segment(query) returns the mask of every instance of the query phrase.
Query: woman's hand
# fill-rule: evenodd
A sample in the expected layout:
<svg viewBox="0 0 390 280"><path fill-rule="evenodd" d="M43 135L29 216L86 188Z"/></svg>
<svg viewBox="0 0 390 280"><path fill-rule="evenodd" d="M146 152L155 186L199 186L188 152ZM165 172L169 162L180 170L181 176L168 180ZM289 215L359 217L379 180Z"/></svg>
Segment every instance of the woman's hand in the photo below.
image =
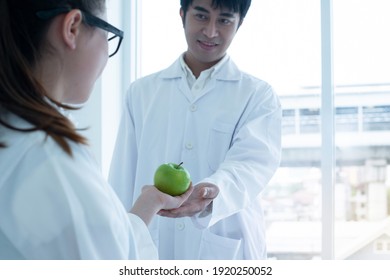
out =
<svg viewBox="0 0 390 280"><path fill-rule="evenodd" d="M164 193L160 191L154 186L148 185L143 187L141 194L138 198L130 212L137 215L147 224L149 224L153 217L158 212L163 209L170 210L178 208L189 198L193 190L192 183L189 188L186 192L179 196L172 196Z"/></svg>

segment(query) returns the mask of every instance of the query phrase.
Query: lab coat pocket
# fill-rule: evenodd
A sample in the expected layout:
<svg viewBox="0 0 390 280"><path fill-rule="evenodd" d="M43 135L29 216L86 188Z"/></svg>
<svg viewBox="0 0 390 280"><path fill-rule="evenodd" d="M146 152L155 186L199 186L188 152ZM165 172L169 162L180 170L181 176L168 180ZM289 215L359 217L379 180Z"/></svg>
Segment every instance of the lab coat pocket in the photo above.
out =
<svg viewBox="0 0 390 280"><path fill-rule="evenodd" d="M242 239L234 239L221 236L217 235L213 233L206 229L203 233L199 253L199 259L208 260L228 260L243 259L242 243Z"/></svg>
<svg viewBox="0 0 390 280"><path fill-rule="evenodd" d="M221 163L225 158L226 154L230 147L235 126L224 122L218 121L214 123L214 124L211 130L209 138L208 151L208 163L211 170L216 171Z"/></svg>

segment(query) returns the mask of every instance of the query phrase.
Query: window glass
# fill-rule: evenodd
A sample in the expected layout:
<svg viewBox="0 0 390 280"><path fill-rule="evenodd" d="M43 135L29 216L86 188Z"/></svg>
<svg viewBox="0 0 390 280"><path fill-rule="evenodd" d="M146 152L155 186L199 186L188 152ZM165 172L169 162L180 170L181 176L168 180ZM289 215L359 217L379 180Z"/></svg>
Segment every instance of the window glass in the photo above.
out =
<svg viewBox="0 0 390 280"><path fill-rule="evenodd" d="M288 1L280 0L270 1L252 1L252 6L230 49L231 56L242 69L270 83L276 90L280 98L283 109L282 138L283 150L281 166L263 194L263 200L267 225L267 239L268 257L272 259L318 259L321 255L321 184L320 133L321 129L320 100L321 74L320 21L320 1L306 0Z"/></svg>
<svg viewBox="0 0 390 280"><path fill-rule="evenodd" d="M335 201L336 216L335 227L335 257L342 259L390 259L390 255L381 236L385 236L390 228L389 210L390 176L389 168L390 144L390 37L388 36L390 24L390 2L386 0L343 0L333 1L334 15L334 63L336 135L336 160L337 158ZM374 254L375 250L381 254Z"/></svg>
<svg viewBox="0 0 390 280"><path fill-rule="evenodd" d="M138 0L141 12L140 25L140 36L141 42L138 52L141 58L140 61L140 76L144 76L163 69L172 64L186 49L186 43L181 18L179 13L180 5L180 0L143 0L139 2Z"/></svg>

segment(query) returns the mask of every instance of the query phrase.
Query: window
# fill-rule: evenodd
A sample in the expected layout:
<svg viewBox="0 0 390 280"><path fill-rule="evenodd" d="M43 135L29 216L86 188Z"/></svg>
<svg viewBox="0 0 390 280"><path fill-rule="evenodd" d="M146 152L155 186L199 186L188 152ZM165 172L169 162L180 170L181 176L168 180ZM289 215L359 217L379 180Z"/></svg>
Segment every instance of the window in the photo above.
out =
<svg viewBox="0 0 390 280"><path fill-rule="evenodd" d="M375 228L378 224L385 226L389 218L388 195L390 178L389 167L390 143L386 141L390 134L390 76L386 73L390 73L390 39L382 34L387 33L390 22L387 11L390 7L390 2L385 0L344 0L342 1L333 1L334 35L334 52L335 112L336 124L335 131L337 164L335 170L336 189L335 194L335 206L340 212L336 213L335 228L335 238L336 242L335 253L336 258L347 248L355 245L355 240L361 240L371 235L380 234L380 230ZM353 234L341 244L336 241L342 237L341 228L347 226L352 227L354 223L362 226L360 231ZM381 240L377 244L385 252L387 247L385 241ZM363 248L355 248L362 251L360 255L364 259ZM336 205L343 203L344 208ZM372 227L371 233L367 231Z"/></svg>
<svg viewBox="0 0 390 280"><path fill-rule="evenodd" d="M362 108L363 114L363 130L366 131L386 131L390 130L390 105L380 105L378 106L365 106Z"/></svg>
<svg viewBox="0 0 390 280"><path fill-rule="evenodd" d="M382 238L374 242L374 253L381 254L390 254L390 239L388 238Z"/></svg>
<svg viewBox="0 0 390 280"><path fill-rule="evenodd" d="M300 132L304 134L307 133L319 133L320 131L320 109L318 108L306 108L304 109L300 109Z"/></svg>
<svg viewBox="0 0 390 280"><path fill-rule="evenodd" d="M296 127L296 111L293 109L284 109L282 113L283 118L282 119L282 133L283 135L290 134L294 134L297 132Z"/></svg>
<svg viewBox="0 0 390 280"><path fill-rule="evenodd" d="M341 132L357 132L359 128L359 108L357 107L337 107L335 112L335 116L336 120L335 119L336 127L336 131Z"/></svg>

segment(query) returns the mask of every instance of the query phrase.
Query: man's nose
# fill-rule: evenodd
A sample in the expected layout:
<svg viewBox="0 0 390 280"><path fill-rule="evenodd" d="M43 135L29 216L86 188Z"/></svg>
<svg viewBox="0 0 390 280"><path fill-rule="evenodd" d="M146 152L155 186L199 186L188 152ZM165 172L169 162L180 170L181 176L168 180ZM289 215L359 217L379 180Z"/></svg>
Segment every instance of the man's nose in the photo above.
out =
<svg viewBox="0 0 390 280"><path fill-rule="evenodd" d="M209 38L213 38L218 36L219 35L217 26L216 25L214 22L210 21L204 28L203 31L204 35L205 35Z"/></svg>

